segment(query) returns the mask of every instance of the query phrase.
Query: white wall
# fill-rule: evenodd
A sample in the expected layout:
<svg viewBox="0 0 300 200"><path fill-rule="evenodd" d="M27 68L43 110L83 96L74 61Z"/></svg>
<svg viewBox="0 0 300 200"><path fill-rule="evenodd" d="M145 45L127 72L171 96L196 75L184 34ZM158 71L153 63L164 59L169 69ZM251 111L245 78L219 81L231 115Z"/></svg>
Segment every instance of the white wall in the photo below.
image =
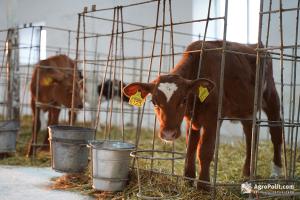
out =
<svg viewBox="0 0 300 200"><path fill-rule="evenodd" d="M88 6L90 10L92 4L96 4L98 8L103 8L112 7L118 5L125 5L129 3L141 2L137 0L128 1L124 0L101 0L103 1L93 0L82 1L76 0L38 0L0 0L0 19L0 29L5 29L15 25L21 25L24 23L43 23L47 26L60 27L68 29L76 30L78 17L77 13L82 11L84 6ZM208 0L204 1L192 0L185 1L179 0L173 0L173 12L174 22L178 22L206 17L207 11ZM148 6L141 6L136 9L124 9L125 21L151 26L155 25L155 4ZM286 45L294 43L295 37L295 12L284 14L284 41ZM47 30L47 46L67 47L67 33L60 32L51 30ZM280 38L279 29L279 19L278 15L272 15L270 37L270 45L279 45ZM88 31L102 33L107 33L111 31L111 24L106 24L98 21L94 21L87 24ZM130 56L139 56L141 53L141 42L125 41L125 55ZM237 126L226 123L221 131L229 135L236 135L241 136L242 131L240 125ZM220 31L222 32L223 23L212 23L209 28L209 37L221 37ZM175 44L185 46L192 40L192 36L185 36L175 35ZM228 26L228 39L233 40L236 38L229 36L237 29L245 28L246 27L239 24L230 23ZM219 0L213 2L213 9L212 16L216 16L221 12L220 3L224 4L224 0ZM101 44L98 44L98 51L105 54L108 50L108 39L101 39ZM276 82L280 82L280 66L278 61L274 61L274 74ZM179 31L187 33L192 33L192 24L175 27L175 31ZM284 65L285 78L288 83L290 75L290 68L291 62L285 62ZM129 75L125 77L125 82L129 82L138 79L138 70L134 71L127 70L128 73L136 73L136 76ZM286 86L284 92L285 104L285 114L287 115L289 95L289 90ZM284 7L288 8L297 6L296 0L283 1ZM96 45L94 40L90 40L87 44L88 50L94 51ZM153 40L153 31L146 31L145 38L149 40ZM263 42L266 40L266 18L264 18ZM111 12L103 12L100 16L112 19ZM75 49L75 34L72 34L71 41L71 47ZM145 54L149 55L151 48L151 43L147 43ZM237 0L229 0L229 5L236 8ZM128 34L128 37L141 38L141 33L135 34ZM152 117L145 119L146 124L151 126L152 122ZM162 70L167 71L170 64L167 60ZM229 17L235 18L239 16L237 11L235 14L229 12ZM256 24L252 21L257 18L251 12L250 16L253 16L250 21L251 24ZM273 3L273 10L279 7L275 0ZM91 82L89 88L95 94L95 87L93 87ZM158 69L158 60L154 60L155 69ZM145 60L144 67L146 68L150 60ZM256 34L256 26L254 31L252 28L250 34ZM126 65L133 66L133 62L127 62ZM300 76L299 67L296 73L298 77ZM265 1L265 8L267 8L269 1ZM158 53L159 45L156 45L156 53ZM151 73L151 77L155 77L157 73ZM297 95L299 98L299 87L297 87ZM183 48L177 48L176 51L180 52ZM197 30L203 30L203 22L201 27ZM146 74L142 79L146 81ZM300 84L299 77L296 83ZM165 39L169 41L168 34ZM138 67L141 67L139 62L137 62ZM241 14L245 14L244 8ZM291 54L290 50L285 52ZM95 98L92 104L95 105ZM280 91L279 86L276 90ZM88 66L92 70L92 66ZM53 54L49 52L48 55Z"/></svg>
<svg viewBox="0 0 300 200"><path fill-rule="evenodd" d="M84 6L88 6L89 11L92 4L96 4L97 9L113 7L119 5L125 5L142 1L134 0L130 1L122 0L105 0L101 1L93 0L82 1L76 0L54 0L50 1L46 0L2 0L0 3L0 13L1 19L6 19L0 21L0 29L5 29L14 26L21 26L25 23L41 24L52 27L58 27L66 29L76 30L78 21L78 13L83 11ZM146 26L155 26L156 3L149 4L130 8L124 8L123 12L124 16L124 21L139 24ZM174 0L172 6L173 22L179 22L188 20L192 20L192 0L188 1ZM67 48L68 44L68 32L51 30L53 29L47 29L47 47L51 46ZM106 23L100 20L87 21L86 26L87 32L93 32L102 34L111 32L111 23ZM107 54L109 45L109 37L105 38L101 37L98 45L94 39L87 40L87 45L86 49L93 52L97 46L98 53ZM125 41L125 56L141 56L141 42ZM96 74L97 81L88 81L88 92L95 95L93 99L91 94L87 97L92 107L96 107L96 85L104 74ZM182 51L184 46L190 43L193 37L189 36L175 35L174 40L176 45L183 45L175 51ZM125 82L130 82L134 80L138 80L139 70L127 70L127 75L125 77ZM192 34L192 24L175 26L173 31L177 31ZM102 17L112 19L112 11L106 12L93 13L93 15ZM103 66L98 67L96 70L94 65L87 65L87 70L91 72L86 74L91 78L93 75L92 71L101 69L103 71ZM145 39L153 41L153 30L145 31ZM71 33L71 48L75 50L76 40L76 33ZM141 32L128 34L124 36L137 39L141 39ZM145 55L149 56L152 48L151 43L145 43ZM164 59L162 70L167 71L171 67L168 59ZM133 61L129 61L124 63L127 66L140 68L140 61L136 62L135 67ZM153 122L153 115L145 119L145 123L150 127ZM158 59L154 59L153 68L158 71ZM150 59L145 59L143 67L147 68ZM165 34L165 42L169 43L170 39L169 34ZM47 51L47 56L57 53L58 49L55 51ZM94 53L87 55L87 59L94 59ZM159 43L156 47L155 54L159 54ZM157 75L157 71L150 74L152 79ZM125 31L137 27L125 26ZM166 23L170 23L167 11ZM162 22L162 12L160 12L160 25ZM157 41L160 41L160 31L157 36ZM83 50L83 42L80 42L80 49ZM100 59L106 59L105 55L97 58ZM142 80L146 81L146 71ZM80 53L80 59L83 59L83 53ZM119 121L119 115L113 121ZM70 57L75 58L74 52ZM165 51L169 51L169 46ZM105 102L103 107L106 107Z"/></svg>
<svg viewBox="0 0 300 200"><path fill-rule="evenodd" d="M228 0L228 11L227 40L237 42L246 43L248 42L253 43L257 43L258 39L258 25L260 0L248 0L250 13L249 14L249 35L247 41L247 0ZM296 29L296 11L292 12L285 12L283 15L283 41L284 45L295 45ZM272 14L271 17L269 42L268 46L280 46L280 28L279 13L277 14ZM223 20L209 22L207 37L210 38L215 38L222 39L223 35ZM226 120L223 124L221 132L227 135L237 136L241 136L242 128L240 124L232 124ZM194 18L201 18L203 19L207 17L207 11L199 12L204 8L208 8L208 0L200 1L194 0L194 5L193 12ZM289 86L285 85L283 94L284 116L287 121L291 112L290 112L289 107L291 103L290 88ZM224 10L225 0L213 0L212 3L211 17L217 17L224 16ZM276 83L276 86L279 96L281 96L280 86L281 76L281 68L279 60L274 59L273 62L274 78ZM291 80L291 75L292 61L283 61L283 71L284 83L288 84ZM295 73L297 76L296 85L296 104L294 117L296 118L300 89L300 70L297 62L297 69ZM267 33L267 15L264 15L263 20L262 36L261 41L266 45ZM204 32L205 23L194 24L193 30L194 34L198 34L200 32L202 36ZM297 8L297 0L290 0L288 1L283 1L283 8ZM275 10L279 9L279 1L272 1L272 6L271 10ZM269 10L269 0L264 0L264 11ZM261 136L264 138L268 137L267 130L263 127ZM292 55L291 49L285 49L284 54ZM275 50L274 53L280 53L280 50ZM267 118L264 114L262 118ZM298 38L298 44L300 42Z"/></svg>

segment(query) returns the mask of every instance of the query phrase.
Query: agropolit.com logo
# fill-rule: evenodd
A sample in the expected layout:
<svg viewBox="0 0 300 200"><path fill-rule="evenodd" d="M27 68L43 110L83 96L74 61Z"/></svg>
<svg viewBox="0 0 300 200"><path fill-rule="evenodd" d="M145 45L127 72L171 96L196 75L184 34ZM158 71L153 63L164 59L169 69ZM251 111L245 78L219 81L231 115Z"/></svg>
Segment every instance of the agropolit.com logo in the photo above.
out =
<svg viewBox="0 0 300 200"><path fill-rule="evenodd" d="M295 189L295 185L294 184L290 184L272 183L252 183L246 182L241 184L241 192L242 194L259 193L270 193L268 194L274 193L272 194L276 193L279 194L279 193L283 194L284 193L290 193L288 194L294 193Z"/></svg>
<svg viewBox="0 0 300 200"><path fill-rule="evenodd" d="M245 182L246 183L242 183L241 186L241 193L244 194L248 194L252 193L252 187L251 183Z"/></svg>

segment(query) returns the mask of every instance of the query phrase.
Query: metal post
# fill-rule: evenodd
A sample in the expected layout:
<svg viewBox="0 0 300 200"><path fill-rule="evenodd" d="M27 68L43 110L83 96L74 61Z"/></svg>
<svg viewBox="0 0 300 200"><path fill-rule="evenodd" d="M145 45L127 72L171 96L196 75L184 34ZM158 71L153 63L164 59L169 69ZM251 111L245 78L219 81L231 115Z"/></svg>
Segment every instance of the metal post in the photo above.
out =
<svg viewBox="0 0 300 200"><path fill-rule="evenodd" d="M75 62L76 60L75 65L73 71L73 83L72 94L71 111L71 118L70 123L71 127L73 125L74 115L74 111L75 95L74 97L75 93L75 86L76 82L75 82L76 80L75 79L77 71L77 67L79 59L79 48L80 32L80 25L81 17L81 13L78 14L78 19L77 34L76 41L77 39L76 44L76 57Z"/></svg>
<svg viewBox="0 0 300 200"><path fill-rule="evenodd" d="M283 11L282 4L282 0L280 0L280 10L279 14L280 18L280 27L279 25L280 31L280 58L281 76L281 96L280 100L281 106L280 111L281 109L281 113L282 121L281 119L282 135L283 144L284 164L284 174L285 180L287 177L287 162L286 149L286 145L284 125L285 121L284 117L283 94L284 90L283 79L283 67L284 69L283 62L283 55L284 51L283 46L283 30L282 13L282 9Z"/></svg>
<svg viewBox="0 0 300 200"><path fill-rule="evenodd" d="M222 54L221 63L220 82L219 88L218 103L218 113L217 118L216 137L214 155L214 168L213 187L213 199L215 199L216 195L217 174L218 166L218 157L220 138L220 130L222 122L222 111L224 87L224 79L225 63L226 51L225 53L226 48L227 28L228 5L228 0L226 0L225 3L224 25L223 31L223 37Z"/></svg>
<svg viewBox="0 0 300 200"><path fill-rule="evenodd" d="M144 58L145 44L145 32L143 29L141 39L141 57L142 57L140 65L141 65L141 68L139 76L139 82L142 82L144 65L144 61L143 56ZM142 120L141 115L141 108L138 108L137 118L136 127L136 136L135 141L138 141L138 134L140 129L139 126L140 124L142 127L142 122L139 122ZM133 111L133 108L132 109Z"/></svg>
<svg viewBox="0 0 300 200"><path fill-rule="evenodd" d="M19 62L18 37L18 31L19 30L15 29L12 31L14 32L12 40L13 53L11 59L12 57L12 62L11 60L13 71L13 80L12 87L13 93L12 97L13 103L12 107L13 111L13 119L18 120L20 120L20 92L19 94L20 88L20 82L19 73L20 71L19 66Z"/></svg>
<svg viewBox="0 0 300 200"><path fill-rule="evenodd" d="M18 43L18 30L16 29L9 29L8 32L6 44L7 50L6 49L7 55L6 62L7 78L6 76L7 82L7 119L12 119L19 120L20 118L20 101L19 92L20 88L19 73L19 64Z"/></svg>
<svg viewBox="0 0 300 200"><path fill-rule="evenodd" d="M122 60L121 65L121 82L120 86L121 92L120 91L121 105L121 119L122 125L121 123L122 138L123 143L125 139L124 114L124 107L123 96L124 96L122 91L124 86L123 84L124 80L124 57L125 59L124 50L124 26L123 13L123 9L124 8L120 7L120 12L121 30L121 56ZM132 119L131 123L133 121Z"/></svg>
<svg viewBox="0 0 300 200"><path fill-rule="evenodd" d="M6 62L6 67L7 91L7 114L6 112L7 117L5 118L10 119L12 119L13 116L12 100L13 93L12 88L12 82L13 70L11 64L12 58L11 60L12 52L12 39L13 31L14 30L10 29L8 31L8 37L6 43L6 51L7 55Z"/></svg>
<svg viewBox="0 0 300 200"><path fill-rule="evenodd" d="M38 121L39 119L36 117L40 117L40 114L36 114L40 112L39 103L38 105L39 99L39 90L40 74L40 70L41 66L38 66L37 71L36 86L35 97L36 95L35 104L35 114L34 123L32 139L31 146L28 153L30 153L30 152L32 148L32 159L34 159L36 155L37 141L37 136L38 132L37 127ZM40 44L41 39L41 35L42 27L40 27L39 44ZM38 60L40 60L40 49L39 47L38 54ZM30 58L29 61L30 63Z"/></svg>
<svg viewBox="0 0 300 200"><path fill-rule="evenodd" d="M296 89L297 69L297 62L298 48L297 50L298 43L298 39L299 15L299 9L297 11L296 21L295 34L295 39L293 53L293 64L291 76L291 94L292 100L290 104L291 104L292 110L291 117L292 115L291 123L295 123L295 119L296 99ZM297 143L297 136L298 126L297 129L295 137L294 150L293 152L293 140L295 127L292 127L291 132L291 152L290 163L292 163L292 167L290 164L290 172L289 176L292 178L294 178L295 169L296 155L297 147L296 149ZM300 8L300 0L298 0L297 8L299 8ZM292 154L294 154L294 157L292 157ZM296 121L299 121L299 117L298 120Z"/></svg>
<svg viewBox="0 0 300 200"><path fill-rule="evenodd" d="M67 55L70 56L70 50L71 46L70 48L71 44L71 32L72 31L68 30L68 42Z"/></svg>
<svg viewBox="0 0 300 200"><path fill-rule="evenodd" d="M254 99L254 104L252 120L252 129L251 148L250 168L250 180L253 180L255 172L256 148L256 144L255 144L257 140L256 133L258 127L256 123L257 123L257 113L259 105L258 101L259 91L260 70L260 51L257 51L256 70L255 83L255 87L254 92L255 90ZM258 39L257 48L261 48L260 43L261 39L262 21L262 16L264 16L260 13L259 20L259 26ZM261 13L263 10L263 1L261 1L260 4L260 11Z"/></svg>
<svg viewBox="0 0 300 200"><path fill-rule="evenodd" d="M98 62L97 64L98 47L98 43L99 39L97 36L95 39L95 47L94 60L93 69L92 82L92 86L91 90L93 94L92 99L91 106L92 104L93 108L96 103L95 100L97 99L96 97L97 91L97 87L95 87L99 81L97 80L98 74L96 70ZM96 124L96 112L92 112L91 116L92 126L95 126Z"/></svg>
<svg viewBox="0 0 300 200"><path fill-rule="evenodd" d="M83 44L83 100L82 98L83 102L83 114L84 126L86 122L86 111L85 113L86 109L85 107L86 95L85 91L86 85L86 40L87 39L84 39ZM87 36L86 35L86 27L85 18L85 14L83 14L83 32L84 38ZM75 79L75 77L72 78Z"/></svg>

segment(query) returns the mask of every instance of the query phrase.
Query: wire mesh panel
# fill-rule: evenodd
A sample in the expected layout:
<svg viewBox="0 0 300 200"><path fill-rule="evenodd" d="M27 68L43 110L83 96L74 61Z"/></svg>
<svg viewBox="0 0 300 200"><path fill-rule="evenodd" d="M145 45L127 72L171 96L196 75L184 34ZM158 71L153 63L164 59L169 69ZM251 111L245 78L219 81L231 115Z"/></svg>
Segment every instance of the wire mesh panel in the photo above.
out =
<svg viewBox="0 0 300 200"><path fill-rule="evenodd" d="M59 119L60 123L68 123L70 117L66 106L59 107L54 105L43 105L38 101L32 101L33 92L32 87L31 88L34 69L35 69L40 61L50 57L63 55L68 56L71 60L75 58L76 50L76 31L69 30L62 28L41 26L29 23L20 27L16 27L6 30L1 30L1 74L0 72L1 80L1 119L13 119L17 120L21 119L22 125L26 129L28 125L28 121L32 120L32 127L37 122L34 116L30 117L35 109L31 106L34 104L42 107L55 108L60 110ZM41 118L41 128L46 130L47 124L51 121L47 112L41 112L38 118ZM55 67L64 67L62 66L52 66L43 64L42 69L46 70ZM32 145L28 148L42 146L39 141L33 141ZM25 146L32 143L29 141L22 141L19 145ZM78 117L78 122L82 118L79 112ZM25 135L21 138L28 138ZM47 109L43 109L43 111L47 111Z"/></svg>
<svg viewBox="0 0 300 200"><path fill-rule="evenodd" d="M258 41L261 41L266 46L258 45L257 71L262 70L256 74L256 85L262 85L267 73L264 68L260 68L261 64L266 65L266 63L262 61L262 57L268 52L272 56L273 68L273 72L276 86L279 96L271 98L272 104L277 106L280 111L280 117L277 117L273 110L265 105L268 97L264 90L267 86L263 86L263 88L257 88L255 98L255 103L254 110L259 112L253 116L253 121L257 124L253 125L253 130L258 130L252 136L252 144L251 163L251 178L254 179L261 171L260 166L262 161L259 159L260 151L259 139L261 130L266 130L262 127L268 127L270 131L272 141L274 141L274 149L283 147L282 156L283 160L282 165L283 173L282 175L285 180L295 180L296 166L297 161L296 159L298 138L299 116L299 109L296 104L299 103L299 84L297 80L297 75L300 72L296 70L297 63L298 31L299 1L288 2L278 1L261 1L260 12L260 21ZM281 131L277 136L273 136L276 129ZM295 24L294 30L289 30L290 24ZM274 166L271 175L280 168ZM263 116L261 110L265 111L268 119ZM292 195L299 196L297 192L294 194L283 194L287 196ZM272 195L270 191L263 195ZM274 163L279 159L274 156ZM274 33L274 29L280 30Z"/></svg>
<svg viewBox="0 0 300 200"><path fill-rule="evenodd" d="M183 55L196 53L199 58L198 68L194 77L203 77L201 68L207 65L205 59L209 52L218 52L219 60L216 83L217 91L217 102L215 130L215 139L212 143L214 150L212 175L207 179L213 182L195 179L200 186L206 185L213 188L212 197L214 198L221 193L223 187L235 187L239 189L243 180L238 177L230 179L223 177L223 173L227 173L223 166L232 162L223 160L224 153L222 140L220 136L222 121L240 121L247 135L247 156L244 168L244 175L249 174L251 182L260 180L259 170L269 169L271 160L260 159L259 149L266 144L259 139L270 137L258 133L270 130L274 147L274 155L275 171L283 168L286 174L295 174L297 144L298 140L297 133L299 122L297 118L297 101L299 90L297 80L297 42L285 45L283 40L278 44L277 36L270 37L270 28L274 27L275 20L271 20L271 15L281 14L283 10L265 10L268 6L272 9L272 2L261 1L260 21L258 43L245 45L234 43L227 41L227 21L229 0L224 1L221 7L222 12L214 12L219 1L207 1L200 10L206 14L202 18L193 19L191 15L184 16L176 12L175 6L181 5L179 1L148 1L108 8L85 8L83 12L78 14L77 49L76 62L82 66L86 85L93 90L93 95L98 90L99 97L93 96L90 104L84 108L84 114L90 111L93 125L101 131L99 137L106 139L120 139L134 141L138 148L152 150L162 149L166 151L181 152L186 148L189 155L189 146L182 146L182 140L178 139L180 146L175 141L171 145L161 144L156 135L159 131L159 123L153 111L153 106L147 102L152 98L146 97L146 103L139 107L132 107L127 104L130 99L122 93L122 89L131 82L149 82L164 74L169 74L175 66ZM252 72L248 72L252 79L249 97L251 101L248 115L229 104L227 99L228 91L229 68L234 56L244 59L248 59ZM197 98L195 95L192 105L193 109L187 124L187 134L186 145L193 142L188 140L200 140L193 133L194 120L198 120L199 114L195 114ZM214 38L209 35L212 26L217 26L221 33L219 37L218 46L208 48ZM200 39L200 48L192 52L185 49L191 41ZM291 65L291 70L287 70L287 75L278 76L284 65ZM190 27L195 25L200 26L198 35L192 35ZM97 52L97 57L88 55L91 44ZM170 166L172 175L183 175L176 172L174 162ZM294 8L284 9L284 12L298 12L297 6L293 4ZM135 16L143 16L144 12L151 13L151 17L141 19ZM283 19L281 16L279 26L281 31L288 28L283 26ZM201 136L200 143L203 143L203 131L200 126L198 131ZM154 164L151 159L149 171L153 169ZM189 180L196 175L189 176L185 173L185 178ZM282 156L283 161L281 166L281 144L283 148ZM261 178L266 179L268 175L264 172ZM287 145L291 152L287 157ZM284 95L284 86L289 87ZM202 148L196 143L193 148ZM184 163L180 163L180 167L183 171ZM228 109L237 114L229 114ZM297 24L295 33L299 33ZM97 33L91 33L97 27ZM78 53L79 49L83 49L83 53ZM275 109L275 113L271 113L270 109ZM273 73L275 78L275 86L273 81ZM266 112L267 116L263 115L262 111ZM288 131L288 137L283 134ZM282 144L278 138L283 138ZM199 165L203 166L200 159ZM267 97L272 94L276 96ZM297 195L297 193L287 195Z"/></svg>
<svg viewBox="0 0 300 200"><path fill-rule="evenodd" d="M65 54L76 62L72 69L72 93L68 93L71 102L70 106L54 105L50 102L46 103L48 108L61 110L60 121L74 125L74 119L83 126L97 128L97 139L128 141L136 145L132 168L137 170L140 197L143 184L141 177L149 178L151 186L143 198L155 198L157 184L162 177L169 177L162 182L170 187L176 185L174 194L186 199L191 188L197 184L197 188L212 191L207 195L200 194L199 198L219 198L246 197L249 192L251 197L290 196L300 195L297 190L282 194L277 194L272 191L253 188L258 184L289 184L298 187L299 167L298 149L299 141L298 134L300 110L298 52L298 34L299 2L293 1L288 2L267 0L261 1L259 17L258 39L256 44L241 44L228 41L227 27L229 27L230 7L237 2L233 0L212 0L202 1L197 15L192 15L192 3L179 0L149 0L108 8L87 7L78 14L77 31L55 27L39 26L24 27L0 32L2 65L0 71L0 85L1 89L0 102L1 115L7 118L17 118L12 116L31 114L29 89L34 67L40 60L51 56ZM126 96L122 90L132 83L144 84L148 87L159 87L161 77L173 76L175 74L184 79L175 89L169 85L152 96L136 90L134 95ZM168 103L175 90L199 78L205 78L208 85L196 88L195 95L180 96L175 106L171 107ZM238 138L236 142L222 132L222 123L238 121L245 135L246 143ZM167 111L172 113L167 124L179 124L176 137L172 136L168 143L161 130L166 128L166 115ZM77 75L81 77L83 109L76 107L75 87ZM158 96L165 96L164 107L157 103ZM44 48L43 37L47 34L47 48ZM191 12L180 12L187 4ZM35 135L33 146L41 146ZM186 152L185 161L176 158ZM8 65L17 66L12 74ZM186 106L184 112L180 113L181 104ZM179 137L181 132L186 132L186 137ZM40 68L53 68L53 66L44 65ZM247 41L251 28L247 27ZM240 185L246 195L241 196ZM240 172L249 177L241 178ZM34 103L44 106L38 100ZM148 156L137 155L146 152ZM8 39L18 37L16 41Z"/></svg>

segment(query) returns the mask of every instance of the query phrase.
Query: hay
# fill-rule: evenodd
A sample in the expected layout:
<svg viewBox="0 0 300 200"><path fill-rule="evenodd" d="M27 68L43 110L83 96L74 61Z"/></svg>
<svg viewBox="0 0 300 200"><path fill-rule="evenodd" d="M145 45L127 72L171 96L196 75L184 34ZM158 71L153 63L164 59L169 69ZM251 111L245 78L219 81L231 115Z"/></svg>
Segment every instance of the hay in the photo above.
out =
<svg viewBox="0 0 300 200"><path fill-rule="evenodd" d="M64 190L80 192L85 195L89 195L99 199L111 199L115 200L126 199L137 199L138 188L136 170L130 171L130 181L124 190L120 192L107 192L97 191L93 189L89 171L82 174L68 174L58 178L53 179L53 183L50 189L59 190ZM217 182L226 183L241 183L245 181L241 174L245 155L245 146L244 142L237 142L233 144L221 144L219 151L218 178ZM179 199L186 199L190 200L203 199L209 199L212 195L206 192L202 192L185 184L185 181L180 179L176 185L174 185L174 179L167 176L151 174L151 177L149 172L141 171L142 182L145 183L151 179L152 184L144 184L142 189L150 191L149 195L160 195L169 189L176 188L180 193ZM47 152L39 152L34 160L26 157L27 145L31 136L31 117L26 117L22 120L21 129L17 143L17 151L13 157L8 157L0 160L0 164L30 166L49 167L51 164L51 155ZM270 141L262 141L259 146L258 177L263 178L268 178L270 174L270 164L272 160L273 148ZM220 187L217 190L216 199L243 199L248 196L241 196L239 187L231 189ZM141 135L139 149L151 149L152 145L152 130L143 129ZM154 161L153 168L169 174L171 167L171 162L161 161ZM125 127L125 140L135 144L135 127ZM175 150L179 152L185 152L185 137L180 137L175 144ZM172 150L172 145L166 144L156 138L155 143L155 149L168 150ZM175 166L175 174L181 175L184 164L184 160L178 160ZM113 126L111 134L111 139L121 139L121 131L117 128ZM151 165L149 161L141 160L139 161L141 169L150 169ZM300 181L300 162L299 156L296 165L296 179ZM97 132L97 139L103 139L103 133ZM45 131L39 135L39 141L42 141ZM211 174L213 174L213 162L211 168ZM298 184L296 188L300 188Z"/></svg>
<svg viewBox="0 0 300 200"><path fill-rule="evenodd" d="M88 176L84 174L69 174L54 178L51 180L54 181L54 184L49 188L53 189L64 190L68 189L81 190L90 184L90 180Z"/></svg>
<svg viewBox="0 0 300 200"><path fill-rule="evenodd" d="M152 174L148 171L141 170L140 172L142 185L142 191L145 191L144 195L154 196L171 195L165 191L172 191L175 187L181 195L176 199L186 199L190 200L207 199L211 199L211 194L203 191L200 191L193 187L188 186L184 180L179 179L178 182L169 176L163 175ZM225 183L242 183L246 181L241 173L245 154L245 145L241 142L234 145L224 144L220 145L219 155L220 157L218 173L218 182ZM112 199L116 200L123 199L137 199L136 195L138 192L138 186L136 170L131 170L129 175L130 181L123 191L114 193L97 191L93 189L91 179L86 183L87 171L85 175L82 175L86 178L74 179L77 180L86 180L73 183L66 183L68 187L61 186L61 189L76 191L92 196L98 199ZM268 178L270 174L270 163L272 160L272 146L270 142L261 142L259 147L258 178ZM247 195L241 195L239 186L234 188L220 187L217 188L216 199L226 199L235 200L247 198ZM170 163L162 163L162 161L153 162L153 168L168 173L171 165ZM150 161L140 160L139 162L141 169L150 169ZM175 169L175 173L180 174L182 171L183 163L179 162ZM297 166L296 175L300 181L300 163L297 161ZM213 164L212 162L211 170L211 174L213 174ZM297 184L296 188L300 188L300 184ZM285 198L277 198L274 199L287 199ZM163 148L161 145L157 148Z"/></svg>
<svg viewBox="0 0 300 200"><path fill-rule="evenodd" d="M89 195L97 199L106 200L133 199L137 199L136 195L138 192L137 175L135 171L131 171L129 176L130 180L128 184L124 190L120 192L111 192L97 191L92 188L92 183L89 178L86 174L69 174L53 179L53 184L49 187L52 189L59 190L76 191L86 195ZM143 195L154 197L159 197L163 196L166 198L176 194L173 192L175 188L179 194L178 199L186 199L193 200L204 199L208 199L212 196L208 192L197 190L193 187L189 187L184 184L184 180L175 180L171 177L152 173L145 171L141 171L141 182L146 183L142 185L142 189ZM232 192L224 188L217 189L216 199L230 199L232 200L243 199L243 198Z"/></svg>
<svg viewBox="0 0 300 200"><path fill-rule="evenodd" d="M19 133L17 137L16 152L11 154L12 155L3 159L0 159L0 164L7 165L33 166L44 167L49 167L51 164L51 157L49 153L44 151L39 151L34 159L26 157L27 149L29 142L31 138L31 116L24 116L21 121L21 125ZM46 130L42 130L38 136L38 140L40 143L43 141L46 134Z"/></svg>

